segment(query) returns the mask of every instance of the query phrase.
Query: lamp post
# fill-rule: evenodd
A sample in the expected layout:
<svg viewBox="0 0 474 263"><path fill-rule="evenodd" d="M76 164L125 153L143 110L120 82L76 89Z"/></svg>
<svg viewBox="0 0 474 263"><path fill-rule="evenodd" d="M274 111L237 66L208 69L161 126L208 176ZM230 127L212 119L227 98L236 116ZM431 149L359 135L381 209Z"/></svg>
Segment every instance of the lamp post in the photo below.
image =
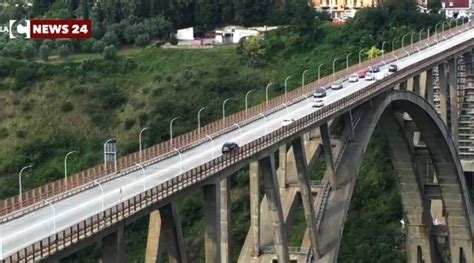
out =
<svg viewBox="0 0 474 263"><path fill-rule="evenodd" d="M248 95L255 90L252 90L254 89L250 90L246 93L245 98L245 110L249 109L248 108Z"/></svg>
<svg viewBox="0 0 474 263"><path fill-rule="evenodd" d="M307 69L303 71L302 76L302 87L304 87L305 83L305 74L310 70L308 69Z"/></svg>
<svg viewBox="0 0 474 263"><path fill-rule="evenodd" d="M203 107L201 108L200 108L197 114L198 130L198 136L200 136L201 121L200 120L201 112L207 108L208 107Z"/></svg>
<svg viewBox="0 0 474 263"><path fill-rule="evenodd" d="M151 128L148 127L144 127L146 128L141 129L139 133L139 161L142 162L142 148L143 150L142 142L142 138L143 132L144 132L149 129Z"/></svg>
<svg viewBox="0 0 474 263"><path fill-rule="evenodd" d="M222 115L223 113L222 118L223 123L225 123L225 115L226 117L225 112L225 104L229 101L234 99L232 98L228 98L224 100L222 104Z"/></svg>
<svg viewBox="0 0 474 263"><path fill-rule="evenodd" d="M104 154L104 168L106 172L107 170L107 154L113 154L114 156L114 171L117 172L117 154L116 149L115 147L113 152L108 152L107 149L107 145L113 141L117 142L115 138L111 138L106 141L103 146Z"/></svg>
<svg viewBox="0 0 474 263"><path fill-rule="evenodd" d="M422 28L419 32L419 41L423 40L422 39L422 33L424 30L424 28Z"/></svg>
<svg viewBox="0 0 474 263"><path fill-rule="evenodd" d="M353 53L349 53L346 57L346 69L348 69L349 65L349 59L352 54Z"/></svg>
<svg viewBox="0 0 474 263"><path fill-rule="evenodd" d="M413 45L413 42L414 34L416 34L416 32L412 32L411 35L411 39L410 39L411 41L411 45Z"/></svg>
<svg viewBox="0 0 474 263"><path fill-rule="evenodd" d="M143 176L143 191L146 191L146 173L144 168L141 164L137 163L134 164L141 169Z"/></svg>
<svg viewBox="0 0 474 263"><path fill-rule="evenodd" d="M397 42L397 38L394 38L392 41L392 52L394 52L395 48L395 43Z"/></svg>
<svg viewBox="0 0 474 263"><path fill-rule="evenodd" d="M359 65L362 61L362 53L364 49L361 49L358 54L359 60Z"/></svg>
<svg viewBox="0 0 474 263"><path fill-rule="evenodd" d="M438 38L438 26L442 24L441 23L437 23L435 26L435 33Z"/></svg>
<svg viewBox="0 0 474 263"><path fill-rule="evenodd" d="M64 158L64 176L66 184L67 186L67 160L69 156L70 155L74 153L76 153L79 151L71 151L67 153Z"/></svg>
<svg viewBox="0 0 474 263"><path fill-rule="evenodd" d="M211 154L213 159L215 158L214 151L214 141L211 136L207 135L205 136L209 139L210 139L212 146Z"/></svg>
<svg viewBox="0 0 474 263"><path fill-rule="evenodd" d="M320 77L320 73L321 67L325 64L323 63L319 65L318 68L318 82L319 84Z"/></svg>
<svg viewBox="0 0 474 263"><path fill-rule="evenodd" d="M182 117L177 117L173 118L170 122L169 128L170 130L170 142L172 148L173 146L173 125L174 121L175 121L181 118Z"/></svg>
<svg viewBox="0 0 474 263"><path fill-rule="evenodd" d="M340 58L335 58L333 61L333 78L335 81L335 62Z"/></svg>
<svg viewBox="0 0 474 263"><path fill-rule="evenodd" d="M45 204L46 203L52 208L53 214L53 235L57 234L56 233L56 213L54 205L49 201L47 200L45 200Z"/></svg>
<svg viewBox="0 0 474 263"><path fill-rule="evenodd" d="M94 183L98 185L101 191L101 210L104 211L104 192L102 184L95 180L94 179ZM120 190L121 192L121 189Z"/></svg>
<svg viewBox="0 0 474 263"><path fill-rule="evenodd" d="M273 83L269 83L269 85L268 83L265 90L266 98L266 107L268 107L269 94L268 92L271 85L273 85Z"/></svg>
<svg viewBox="0 0 474 263"><path fill-rule="evenodd" d="M386 41L383 41L382 46L382 59L384 59L384 53L385 55L384 47L385 43L386 45Z"/></svg>
<svg viewBox="0 0 474 263"><path fill-rule="evenodd" d="M32 165L29 165L24 167L20 170L19 175L19 193L21 196L22 192L22 175L25 170L28 169L32 168Z"/></svg>
<svg viewBox="0 0 474 263"><path fill-rule="evenodd" d="M180 150L176 148L173 148L173 150L177 152L179 156L180 163L179 164L180 174L184 173L183 172L182 163L182 155Z"/></svg>
<svg viewBox="0 0 474 263"><path fill-rule="evenodd" d="M285 93L284 94L286 98L287 92L287 84L288 80L293 76L288 76L285 80L284 85Z"/></svg>
<svg viewBox="0 0 474 263"><path fill-rule="evenodd" d="M402 37L402 48L404 51L404 38L410 34L411 33L408 33L403 36Z"/></svg>
<svg viewBox="0 0 474 263"><path fill-rule="evenodd" d="M239 142L237 139L238 144L240 144L242 143L242 138L241 137L242 133L241 128L239 124L234 123L233 126L236 126L238 128L239 132L239 137L237 138L240 138L240 143Z"/></svg>

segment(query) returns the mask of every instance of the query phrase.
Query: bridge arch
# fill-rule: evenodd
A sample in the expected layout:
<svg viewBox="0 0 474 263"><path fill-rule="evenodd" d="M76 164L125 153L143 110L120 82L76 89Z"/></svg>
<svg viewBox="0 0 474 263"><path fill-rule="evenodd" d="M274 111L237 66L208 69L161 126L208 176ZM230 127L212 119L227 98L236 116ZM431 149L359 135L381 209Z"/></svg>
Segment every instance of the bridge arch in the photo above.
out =
<svg viewBox="0 0 474 263"><path fill-rule="evenodd" d="M396 170L402 192L403 213L407 228L407 246L408 262L433 262L437 262L440 257L435 251L432 235L437 227L433 225L430 212L424 198L423 184L418 177L416 159L408 144L404 134L398 130L400 126L394 117L394 113L407 112L421 133L426 146L428 157L432 162L438 182L440 195L443 205L443 213L446 219L446 229L450 255L450 262L474 262L472 245L473 229L473 218L468 191L459 157L453 140L446 126L432 105L421 97L410 92L398 91L390 91L379 96L371 103L371 107L362 117L355 128L356 132L354 141L348 144L336 172L336 189L329 199L328 205L321 225L319 238L321 242L321 249L330 262L336 262L345 220L359 169L368 144L376 126L380 124L388 136L392 160ZM337 202L331 202L331 199L339 200L344 199L343 203Z"/></svg>

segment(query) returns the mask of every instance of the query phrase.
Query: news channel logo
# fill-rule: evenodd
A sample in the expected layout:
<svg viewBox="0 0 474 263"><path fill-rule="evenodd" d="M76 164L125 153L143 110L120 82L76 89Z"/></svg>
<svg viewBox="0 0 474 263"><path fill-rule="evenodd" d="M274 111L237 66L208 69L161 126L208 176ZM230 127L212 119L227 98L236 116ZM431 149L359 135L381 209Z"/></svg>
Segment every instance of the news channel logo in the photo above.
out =
<svg viewBox="0 0 474 263"><path fill-rule="evenodd" d="M30 20L22 19L20 20L10 20L9 23L9 38L12 39L29 39L30 37Z"/></svg>

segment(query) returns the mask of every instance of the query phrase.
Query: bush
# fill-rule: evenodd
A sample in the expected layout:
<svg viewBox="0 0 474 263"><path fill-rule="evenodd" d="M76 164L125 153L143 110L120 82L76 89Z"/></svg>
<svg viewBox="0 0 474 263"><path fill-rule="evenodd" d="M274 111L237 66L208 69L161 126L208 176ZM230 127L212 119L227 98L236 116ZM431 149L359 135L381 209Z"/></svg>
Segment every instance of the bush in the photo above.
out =
<svg viewBox="0 0 474 263"><path fill-rule="evenodd" d="M140 47L144 47L148 45L150 41L150 36L147 34L142 34L137 37L135 41L135 45Z"/></svg>
<svg viewBox="0 0 474 263"><path fill-rule="evenodd" d="M91 39L84 40L80 42L80 49L82 52L89 53L93 51L93 47L96 41L93 38Z"/></svg>
<svg viewBox="0 0 474 263"><path fill-rule="evenodd" d="M22 55L25 59L29 61L35 56L36 56L36 50L33 44L27 43L29 44L24 45L22 49Z"/></svg>
<svg viewBox="0 0 474 263"><path fill-rule="evenodd" d="M173 36L169 41L170 44L173 45L177 45L178 43L178 39L177 38Z"/></svg>
<svg viewBox="0 0 474 263"><path fill-rule="evenodd" d="M43 41L42 45L47 45L51 50L55 49L56 46L54 41L50 39L47 39Z"/></svg>
<svg viewBox="0 0 474 263"><path fill-rule="evenodd" d="M16 71L15 76L16 83L17 85L19 84L21 85L27 83L27 82L35 79L36 76L37 78L37 73L35 69L32 67L26 66L22 66Z"/></svg>
<svg viewBox="0 0 474 263"><path fill-rule="evenodd" d="M115 46L111 45L105 48L103 52L103 57L107 60L112 60L116 58L117 56L117 50Z"/></svg>
<svg viewBox="0 0 474 263"><path fill-rule="evenodd" d="M113 46L118 46L119 42L117 34L113 32L107 32L102 39L102 40L106 46L115 45Z"/></svg>
<svg viewBox="0 0 474 263"><path fill-rule="evenodd" d="M65 103L64 101L60 107L60 110L64 113L66 113L72 111L74 109L74 105L71 102L67 101Z"/></svg>
<svg viewBox="0 0 474 263"><path fill-rule="evenodd" d="M127 130L131 129L134 125L136 121L133 119L126 119L124 122L124 129Z"/></svg>
<svg viewBox="0 0 474 263"><path fill-rule="evenodd" d="M44 44L42 45L41 46L39 50L39 54L42 60L43 59L45 62L48 61L51 50L49 46L49 45Z"/></svg>
<svg viewBox="0 0 474 263"><path fill-rule="evenodd" d="M64 59L68 59L67 58L69 55L69 48L65 45L64 45L58 48L58 50L59 56Z"/></svg>
<svg viewBox="0 0 474 263"><path fill-rule="evenodd" d="M98 53L102 53L104 51L105 45L103 41L99 40L93 43L92 51Z"/></svg>

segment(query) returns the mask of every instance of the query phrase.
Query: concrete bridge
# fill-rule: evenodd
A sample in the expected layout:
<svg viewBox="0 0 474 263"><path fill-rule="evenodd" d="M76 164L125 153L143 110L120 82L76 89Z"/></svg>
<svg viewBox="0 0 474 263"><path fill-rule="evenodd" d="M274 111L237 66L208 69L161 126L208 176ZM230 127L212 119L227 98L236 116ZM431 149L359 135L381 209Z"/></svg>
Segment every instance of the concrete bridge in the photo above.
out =
<svg viewBox="0 0 474 263"><path fill-rule="evenodd" d="M106 148L104 164L3 201L0 205L0 258L5 262L56 261L102 239L104 262L126 262L126 225L144 216L150 216L145 262L160 262L160 251L167 250L170 262L194 262L186 254L176 202L177 198L197 189L203 190L205 251L206 262L230 262L231 235L230 188L228 177L250 165L251 225L238 262L336 262L346 216L362 159L374 129L379 124L388 135L391 155L400 187L407 237L408 262L441 262L441 254L446 246L451 262L473 262L473 218L465 171L472 171L471 149L471 128L472 76L472 55L474 30L470 24L463 24L406 47L351 67L239 113L140 152L117 159L111 148ZM345 82L343 90L330 90L321 109L312 108L311 97L315 87L326 85L376 63L384 64L375 81ZM288 232L296 206L300 201L303 205L307 227L301 247L288 247ZM309 176L319 158L325 158L327 166L323 181L311 183ZM233 140L241 146L239 151L226 155L219 153L222 143ZM395 73L388 73L389 63L396 63L400 70ZM335 133L333 127L338 124L343 126L342 134ZM289 125L281 126L284 118L296 119Z"/></svg>

